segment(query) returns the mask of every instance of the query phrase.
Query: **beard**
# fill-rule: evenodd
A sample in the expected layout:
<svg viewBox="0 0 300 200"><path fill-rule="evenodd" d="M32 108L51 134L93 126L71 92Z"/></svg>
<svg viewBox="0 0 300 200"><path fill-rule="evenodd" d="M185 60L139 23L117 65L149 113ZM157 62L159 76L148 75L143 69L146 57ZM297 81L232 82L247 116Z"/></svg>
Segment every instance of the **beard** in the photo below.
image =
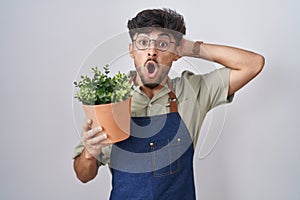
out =
<svg viewBox="0 0 300 200"><path fill-rule="evenodd" d="M150 89L153 89L161 85L163 81L168 75L170 69L171 68L167 66L163 66L159 65L155 60L158 72L155 78L149 78L146 73L147 72L143 72L143 68L144 66L144 69L146 64L142 67L136 67L137 72L141 80L142 84L146 87Z"/></svg>

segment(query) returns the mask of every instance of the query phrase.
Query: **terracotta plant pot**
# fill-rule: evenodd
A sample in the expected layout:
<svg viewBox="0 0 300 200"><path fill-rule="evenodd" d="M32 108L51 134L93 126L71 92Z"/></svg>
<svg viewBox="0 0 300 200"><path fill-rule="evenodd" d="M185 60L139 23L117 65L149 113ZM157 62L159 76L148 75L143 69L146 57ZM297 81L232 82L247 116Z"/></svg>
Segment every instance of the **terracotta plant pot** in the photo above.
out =
<svg viewBox="0 0 300 200"><path fill-rule="evenodd" d="M116 103L107 104L99 105L82 105L87 118L93 120L92 128L100 125L103 129L103 131L108 135L107 142L110 143L115 143L127 139L130 135L130 122L131 118L130 114L131 106L131 99L129 99L124 101Z"/></svg>

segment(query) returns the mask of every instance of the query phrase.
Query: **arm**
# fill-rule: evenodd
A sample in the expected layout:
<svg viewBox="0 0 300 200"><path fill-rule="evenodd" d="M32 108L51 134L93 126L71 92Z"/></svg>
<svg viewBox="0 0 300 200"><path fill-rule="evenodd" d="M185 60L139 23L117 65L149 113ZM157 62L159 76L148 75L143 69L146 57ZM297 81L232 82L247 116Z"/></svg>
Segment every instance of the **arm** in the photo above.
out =
<svg viewBox="0 0 300 200"><path fill-rule="evenodd" d="M98 172L98 167L96 157L100 154L102 147L103 147L109 144L104 144L103 142L107 137L105 133L103 133L101 127L97 127L93 129L90 128L92 123L92 121L90 120L86 120L88 121L84 124L83 131L82 139L85 144L85 147L81 154L75 158L74 163L74 169L76 173L77 178L84 183L85 183L95 178Z"/></svg>
<svg viewBox="0 0 300 200"><path fill-rule="evenodd" d="M87 151L86 147L81 154L77 157L75 158L74 163L74 169L76 173L77 178L82 182L85 183L95 178L97 174L98 170L97 160L93 157L90 157L88 152Z"/></svg>
<svg viewBox="0 0 300 200"><path fill-rule="evenodd" d="M226 67L231 69L230 76L228 96L233 94L245 85L257 75L262 69L264 65L264 57L256 53L241 49L233 47L219 45L213 44L201 43L203 44L196 43L183 39L182 38L181 45L179 52L179 56L185 56L200 57L200 58L218 63ZM193 51L194 45L200 45L199 55L194 55Z"/></svg>

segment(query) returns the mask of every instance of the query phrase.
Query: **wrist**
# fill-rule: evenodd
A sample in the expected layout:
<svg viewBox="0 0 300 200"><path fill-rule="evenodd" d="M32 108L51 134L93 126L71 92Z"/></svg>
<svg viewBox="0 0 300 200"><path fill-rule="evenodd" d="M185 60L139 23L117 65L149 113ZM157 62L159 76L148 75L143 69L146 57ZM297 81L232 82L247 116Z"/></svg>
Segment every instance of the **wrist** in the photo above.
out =
<svg viewBox="0 0 300 200"><path fill-rule="evenodd" d="M192 41L184 39L182 39L180 48L178 53L179 53L180 56L184 56L200 58L201 56L201 47L203 43L203 41Z"/></svg>
<svg viewBox="0 0 300 200"><path fill-rule="evenodd" d="M199 58L200 57L201 47L202 43L203 45L203 41L197 41L195 42L194 42L192 51L193 53L193 57Z"/></svg>
<svg viewBox="0 0 300 200"><path fill-rule="evenodd" d="M85 147L82 153L83 155L83 157L87 160L95 160L96 158L91 154L89 152Z"/></svg>
<svg viewBox="0 0 300 200"><path fill-rule="evenodd" d="M188 57L192 56L193 52L192 53L193 47L194 42L186 39L184 38L183 37L180 43L178 54L181 56L188 56Z"/></svg>

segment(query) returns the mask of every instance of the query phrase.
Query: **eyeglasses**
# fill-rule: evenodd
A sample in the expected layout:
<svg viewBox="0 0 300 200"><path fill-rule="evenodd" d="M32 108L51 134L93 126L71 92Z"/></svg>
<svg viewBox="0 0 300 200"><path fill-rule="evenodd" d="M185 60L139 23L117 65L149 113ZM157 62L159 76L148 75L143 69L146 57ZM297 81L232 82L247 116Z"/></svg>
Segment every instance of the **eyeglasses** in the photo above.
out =
<svg viewBox="0 0 300 200"><path fill-rule="evenodd" d="M149 48L152 41L154 42L155 46L156 49L162 51L167 51L170 47L172 43L176 43L171 41L170 42L170 38L166 36L160 36L156 39L150 39L149 37L143 36L139 36L134 40L133 41L136 47L140 50L145 50Z"/></svg>

